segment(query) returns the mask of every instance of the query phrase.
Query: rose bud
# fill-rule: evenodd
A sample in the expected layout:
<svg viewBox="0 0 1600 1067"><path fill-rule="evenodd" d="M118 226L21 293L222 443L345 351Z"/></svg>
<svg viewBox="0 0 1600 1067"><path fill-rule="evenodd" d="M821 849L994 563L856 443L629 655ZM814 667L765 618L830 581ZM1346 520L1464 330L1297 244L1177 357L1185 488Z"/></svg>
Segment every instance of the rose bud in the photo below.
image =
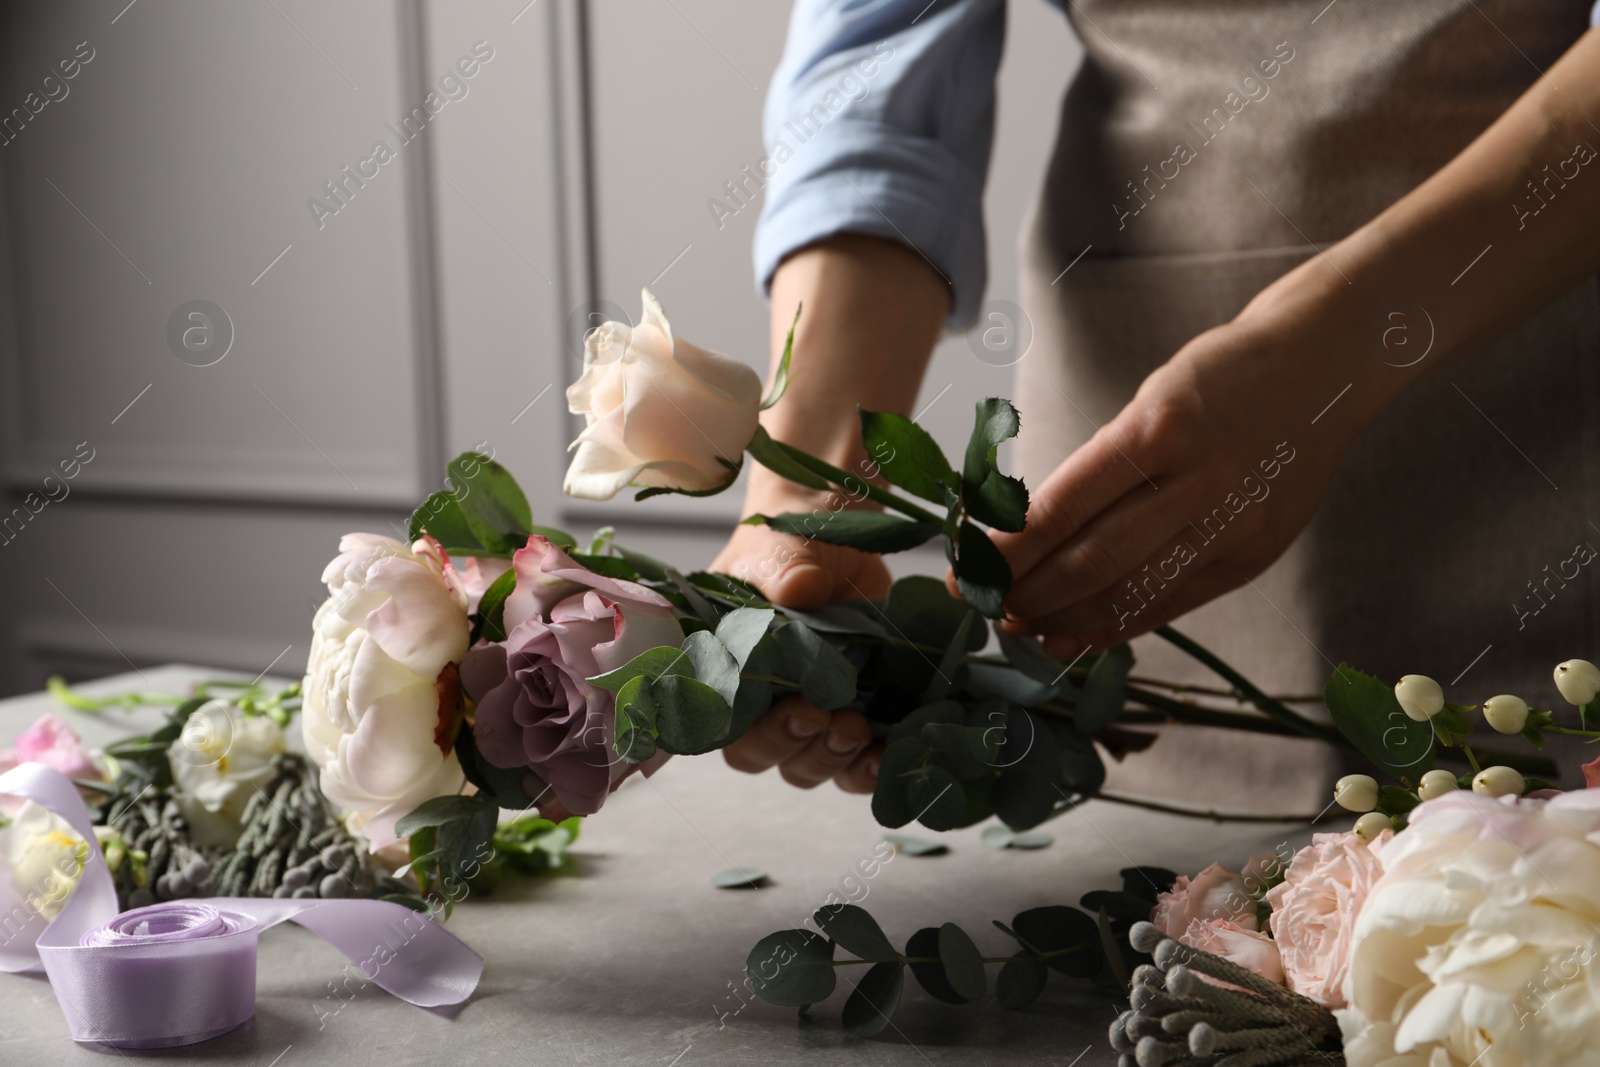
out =
<svg viewBox="0 0 1600 1067"><path fill-rule="evenodd" d="M1335 802L1347 810L1354 812L1370 812L1376 807L1378 796L1378 783L1370 776L1362 774L1352 774L1339 779L1335 786L1334 795Z"/></svg>
<svg viewBox="0 0 1600 1067"><path fill-rule="evenodd" d="M1528 719L1529 707L1527 703L1515 695L1503 694L1489 698L1483 705L1484 716L1491 728L1502 734L1515 734L1521 732Z"/></svg>
<svg viewBox="0 0 1600 1067"><path fill-rule="evenodd" d="M1472 787L1474 792L1491 797L1510 796L1520 796L1526 789L1525 779L1520 773L1507 766L1493 766L1484 769L1474 777Z"/></svg>
<svg viewBox="0 0 1600 1067"><path fill-rule="evenodd" d="M1363 815L1354 824L1353 831L1364 841L1369 843L1374 840L1385 831L1393 829L1393 822L1389 816L1374 811Z"/></svg>
<svg viewBox="0 0 1600 1067"><path fill-rule="evenodd" d="M1408 717L1419 722L1427 721L1444 708L1444 697L1440 685L1430 677L1419 675L1405 675L1397 682L1394 689L1397 700Z"/></svg>
<svg viewBox="0 0 1600 1067"><path fill-rule="evenodd" d="M1448 770L1436 769L1424 774L1419 783L1418 791L1420 798L1424 801L1432 800L1455 791L1459 788L1458 778Z"/></svg>
<svg viewBox="0 0 1600 1067"><path fill-rule="evenodd" d="M1573 705L1581 706L1593 702L1600 691L1600 668L1593 663L1580 659L1572 659L1558 664L1554 671L1554 681L1563 698Z"/></svg>

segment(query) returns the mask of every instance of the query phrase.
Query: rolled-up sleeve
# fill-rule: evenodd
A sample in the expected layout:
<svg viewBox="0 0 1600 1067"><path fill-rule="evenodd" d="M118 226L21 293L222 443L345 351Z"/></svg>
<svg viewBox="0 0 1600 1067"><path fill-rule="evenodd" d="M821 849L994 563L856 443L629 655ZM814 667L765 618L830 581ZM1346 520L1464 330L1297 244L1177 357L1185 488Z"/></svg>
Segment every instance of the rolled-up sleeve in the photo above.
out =
<svg viewBox="0 0 1600 1067"><path fill-rule="evenodd" d="M982 195L993 139L996 77L1005 35L1004 0L796 0L784 55L771 83L764 116L766 196L753 250L757 279L764 294L779 263L788 254L826 237L847 232L878 236L908 245L931 262L953 287L949 327L960 328L974 321L987 278Z"/></svg>

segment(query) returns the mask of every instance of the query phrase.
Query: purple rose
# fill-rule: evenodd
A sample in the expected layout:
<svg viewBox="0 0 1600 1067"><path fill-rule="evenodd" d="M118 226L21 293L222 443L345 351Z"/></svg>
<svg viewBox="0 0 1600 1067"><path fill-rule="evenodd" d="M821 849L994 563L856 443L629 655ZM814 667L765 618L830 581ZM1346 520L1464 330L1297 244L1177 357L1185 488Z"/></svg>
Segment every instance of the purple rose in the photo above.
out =
<svg viewBox="0 0 1600 1067"><path fill-rule="evenodd" d="M507 641L474 649L462 664L462 685L478 701L472 733L481 756L497 767L529 769L523 788L536 799L548 790L570 813L584 815L598 811L616 778L630 769L610 750L615 736L614 697L586 680L619 667L647 649L663 645L678 646L684 637L668 600L639 584L600 576L585 569L544 538L535 536L512 559L518 584L506 603Z"/></svg>

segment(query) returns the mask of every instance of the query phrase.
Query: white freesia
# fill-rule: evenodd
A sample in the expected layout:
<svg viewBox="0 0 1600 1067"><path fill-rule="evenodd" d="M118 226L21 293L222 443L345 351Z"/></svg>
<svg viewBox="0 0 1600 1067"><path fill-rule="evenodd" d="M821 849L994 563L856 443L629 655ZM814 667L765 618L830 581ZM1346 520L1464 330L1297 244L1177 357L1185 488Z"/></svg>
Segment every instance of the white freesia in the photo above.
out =
<svg viewBox="0 0 1600 1067"><path fill-rule="evenodd" d="M57 916L76 887L90 858L90 847L66 820L33 801L26 801L19 810L15 818L4 830L11 883L17 897L46 921L51 921Z"/></svg>
<svg viewBox="0 0 1600 1067"><path fill-rule="evenodd" d="M226 701L213 700L192 712L177 742L168 748L168 762L178 790L174 796L197 845L232 849L241 834L243 813L251 798L273 777L271 758L285 750L285 732L276 722L264 716L248 716Z"/></svg>
<svg viewBox="0 0 1600 1067"><path fill-rule="evenodd" d="M1594 967L1600 929L1600 789L1566 793L1548 801L1485 797L1459 790L1413 810L1410 825L1382 851L1383 871L1356 919L1353 950L1343 993L1351 1008L1339 1013L1349 1067L1576 1067L1593 1063L1600 1040L1600 971Z"/></svg>
<svg viewBox="0 0 1600 1067"><path fill-rule="evenodd" d="M460 722L458 665L470 641L466 598L459 579L435 541L425 538L411 547L377 534L348 534L340 542L341 553L322 574L331 596L317 611L302 704L303 735L308 754L321 769L320 788L331 801L352 813L348 823L376 850L396 840L395 822L431 797L456 793L465 779L452 747Z"/></svg>
<svg viewBox="0 0 1600 1067"><path fill-rule="evenodd" d="M586 426L572 446L576 451L562 485L567 495L606 501L628 485L704 491L727 484L755 433L761 402L761 380L747 364L676 338L657 298L647 289L642 293L643 313L637 327L608 320L585 338L585 370L566 392L570 411L585 416Z"/></svg>

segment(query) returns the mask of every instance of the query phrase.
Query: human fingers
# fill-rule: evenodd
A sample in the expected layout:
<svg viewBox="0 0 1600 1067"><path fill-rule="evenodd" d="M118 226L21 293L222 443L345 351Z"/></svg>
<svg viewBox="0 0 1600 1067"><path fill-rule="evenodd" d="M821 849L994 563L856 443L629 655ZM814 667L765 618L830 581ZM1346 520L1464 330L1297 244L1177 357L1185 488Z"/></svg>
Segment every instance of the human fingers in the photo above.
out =
<svg viewBox="0 0 1600 1067"><path fill-rule="evenodd" d="M764 715L757 719L743 736L723 749L725 760L732 768L748 773L760 773L796 756L829 728L833 717L830 713L810 706L798 697L790 697L778 702Z"/></svg>
<svg viewBox="0 0 1600 1067"><path fill-rule="evenodd" d="M784 780L800 788L812 788L845 773L872 741L871 725L860 713L852 711L833 712L829 727L799 752L779 764L779 771Z"/></svg>
<svg viewBox="0 0 1600 1067"><path fill-rule="evenodd" d="M842 773L836 775L835 780L840 789L848 793L869 794L875 791L881 759L885 746L880 740L869 744Z"/></svg>

